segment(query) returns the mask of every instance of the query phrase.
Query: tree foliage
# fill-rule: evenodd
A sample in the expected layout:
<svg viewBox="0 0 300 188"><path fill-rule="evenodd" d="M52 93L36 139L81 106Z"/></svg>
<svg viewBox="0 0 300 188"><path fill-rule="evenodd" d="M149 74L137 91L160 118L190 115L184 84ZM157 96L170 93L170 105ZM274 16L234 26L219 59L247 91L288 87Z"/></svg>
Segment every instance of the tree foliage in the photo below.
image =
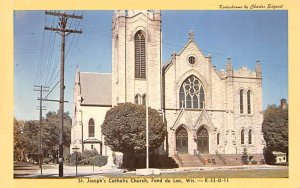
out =
<svg viewBox="0 0 300 188"><path fill-rule="evenodd" d="M145 153L146 145L146 108L143 106L130 103L121 103L114 107L109 110L106 114L104 122L102 126L102 132L105 137L105 144L109 146L114 151L122 152L125 154L130 154ZM162 118L156 110L149 108L149 151L159 147L163 142L167 133L165 124Z"/></svg>
<svg viewBox="0 0 300 188"><path fill-rule="evenodd" d="M40 121L36 120L22 121L14 119L14 160L23 160L25 155L31 156L34 155L38 155L39 147L39 131ZM57 152L59 141L59 117L58 113L54 112L48 112L45 119L42 122L42 148L43 156L48 157L52 155ZM64 118L64 134L63 141L64 147L69 147L71 138L71 119L68 113L65 113Z"/></svg>
<svg viewBox="0 0 300 188"><path fill-rule="evenodd" d="M264 120L262 124L262 130L264 138L266 142L267 148L272 151L280 151L288 154L288 109L280 109L282 108L275 106L277 105L270 105L266 110L264 113Z"/></svg>
<svg viewBox="0 0 300 188"><path fill-rule="evenodd" d="M55 112L48 112L45 119L42 130L43 134L42 138L43 142L43 152L44 154L48 153L48 155L50 154L54 154L57 150L58 149L59 137L60 121L59 114ZM63 143L64 147L68 147L69 148L71 140L71 118L70 118L68 113L64 113L64 126L63 139Z"/></svg>

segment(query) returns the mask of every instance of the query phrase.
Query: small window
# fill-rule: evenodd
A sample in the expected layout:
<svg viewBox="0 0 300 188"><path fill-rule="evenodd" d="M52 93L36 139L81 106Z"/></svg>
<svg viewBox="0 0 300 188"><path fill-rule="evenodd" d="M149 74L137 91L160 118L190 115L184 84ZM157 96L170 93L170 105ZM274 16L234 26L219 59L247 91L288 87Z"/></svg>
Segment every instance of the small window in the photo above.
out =
<svg viewBox="0 0 300 188"><path fill-rule="evenodd" d="M95 120L91 119L89 121L89 128L88 126L89 132L89 137L94 137L95 130L94 121Z"/></svg>
<svg viewBox="0 0 300 188"><path fill-rule="evenodd" d="M251 114L251 93L250 89L247 93L247 110L248 114Z"/></svg>
<svg viewBox="0 0 300 188"><path fill-rule="evenodd" d="M248 135L248 144L252 144L252 130L249 130Z"/></svg>
<svg viewBox="0 0 300 188"><path fill-rule="evenodd" d="M139 104L139 95L137 95L139 94L135 95L135 104Z"/></svg>
<svg viewBox="0 0 300 188"><path fill-rule="evenodd" d="M243 99L244 91L242 90L240 90L240 113L243 114L244 113L243 108Z"/></svg>
<svg viewBox="0 0 300 188"><path fill-rule="evenodd" d="M220 143L220 133L218 133L217 136L217 145L221 144Z"/></svg>
<svg viewBox="0 0 300 188"><path fill-rule="evenodd" d="M91 149L94 149L93 145L91 145Z"/></svg>
<svg viewBox="0 0 300 188"><path fill-rule="evenodd" d="M188 62L192 65L195 64L195 57L191 56L188 58Z"/></svg>
<svg viewBox="0 0 300 188"><path fill-rule="evenodd" d="M241 133L241 144L244 144L244 130L242 130Z"/></svg>
<svg viewBox="0 0 300 188"><path fill-rule="evenodd" d="M143 95L142 100L142 105L144 105L145 107L146 103L146 95Z"/></svg>

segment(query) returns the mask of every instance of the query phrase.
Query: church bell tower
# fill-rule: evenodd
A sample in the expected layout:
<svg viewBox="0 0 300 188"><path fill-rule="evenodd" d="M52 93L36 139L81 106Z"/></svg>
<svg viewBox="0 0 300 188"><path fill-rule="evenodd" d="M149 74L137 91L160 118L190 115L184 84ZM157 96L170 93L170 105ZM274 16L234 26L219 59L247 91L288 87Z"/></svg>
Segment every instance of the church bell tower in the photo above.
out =
<svg viewBox="0 0 300 188"><path fill-rule="evenodd" d="M161 30L161 15L159 10L120 10L114 12L112 24L112 105L114 106L119 103L130 102L143 105L148 101L149 106L157 110L161 110L161 47L162 43Z"/></svg>

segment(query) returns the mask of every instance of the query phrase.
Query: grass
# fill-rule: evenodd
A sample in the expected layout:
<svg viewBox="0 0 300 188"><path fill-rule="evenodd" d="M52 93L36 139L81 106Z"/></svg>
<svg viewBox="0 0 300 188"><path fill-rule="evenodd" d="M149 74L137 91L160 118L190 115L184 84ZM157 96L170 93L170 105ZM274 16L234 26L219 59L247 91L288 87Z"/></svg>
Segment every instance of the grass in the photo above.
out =
<svg viewBox="0 0 300 188"><path fill-rule="evenodd" d="M150 178L154 177L175 178L204 178L202 177L209 178L288 178L288 168L282 168L280 169L241 169L219 170L209 170L205 171L203 170L199 171L187 172L182 172L166 173L158 175L146 176L144 177ZM137 176L134 174L105 174L107 175L102 175L109 178L121 177L125 177L131 178L136 177L140 177L142 176Z"/></svg>

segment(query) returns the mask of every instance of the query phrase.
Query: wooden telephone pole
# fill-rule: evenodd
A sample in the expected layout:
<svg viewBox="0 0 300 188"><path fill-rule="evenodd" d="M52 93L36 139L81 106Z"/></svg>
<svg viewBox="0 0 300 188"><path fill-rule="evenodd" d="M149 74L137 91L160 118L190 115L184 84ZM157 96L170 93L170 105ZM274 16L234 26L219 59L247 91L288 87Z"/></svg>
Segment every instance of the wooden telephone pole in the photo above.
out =
<svg viewBox="0 0 300 188"><path fill-rule="evenodd" d="M42 110L45 110L43 106L42 105L42 100L40 100L40 106L38 106L38 110L40 111L40 116L39 133L39 156L38 154L39 158L39 165L41 176L42 174L42 165L43 161L42 148ZM43 88L48 88L48 87L40 85L35 85L33 86L38 89L34 89L34 91L39 91L40 93L40 98L42 98L42 93L44 92L48 92L48 90Z"/></svg>
<svg viewBox="0 0 300 188"><path fill-rule="evenodd" d="M57 16L59 17L59 27L54 28L45 26L44 29L47 30L54 31L60 34L62 38L61 43L61 57L60 78L60 101L59 99L60 107L59 109L60 123L59 146L59 177L63 177L63 130L64 104L64 87L65 89L64 82L64 70L65 50L65 37L70 34L73 33L81 34L83 32L82 31L70 29L66 29L68 19L71 18L77 19L81 19L84 17L72 14L68 14L64 12L60 12L46 11L45 13L46 15Z"/></svg>

